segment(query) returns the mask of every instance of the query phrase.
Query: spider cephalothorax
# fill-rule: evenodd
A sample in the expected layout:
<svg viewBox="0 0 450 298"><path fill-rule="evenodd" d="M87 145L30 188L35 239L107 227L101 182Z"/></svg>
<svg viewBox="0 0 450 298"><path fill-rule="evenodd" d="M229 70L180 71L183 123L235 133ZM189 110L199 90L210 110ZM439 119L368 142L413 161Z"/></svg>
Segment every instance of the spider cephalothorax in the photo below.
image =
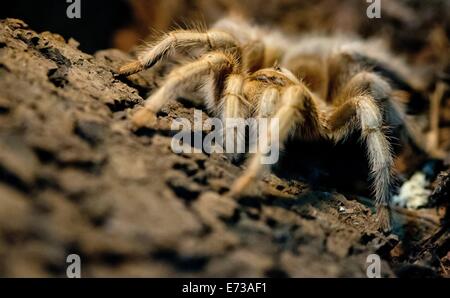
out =
<svg viewBox="0 0 450 298"><path fill-rule="evenodd" d="M385 66L387 61L396 61L378 46L357 40L338 37L307 37L299 39L288 39L276 32L251 26L243 22L225 19L218 22L211 31L189 30L179 30L168 33L159 42L143 51L138 60L122 67L119 72L124 75L129 75L150 67L176 53L190 53L195 59L173 69L167 76L163 84L146 102L144 106L133 115L132 122L135 127L151 125L156 118L156 114L166 102L184 95L194 85L202 87L196 89L197 96L203 99L209 111L225 120L231 118L265 117L278 119L279 139L282 144L290 137L305 140L330 139L336 142L343 141L351 134L359 133L366 146L371 178L381 226L386 227L389 222L388 207L391 194L393 162L390 142L386 134L386 128L405 127L403 111L395 91L407 85L397 73L402 71L401 64L389 63L395 71ZM238 178L231 188L231 193L238 196L263 170L262 153L255 153L242 176Z"/></svg>

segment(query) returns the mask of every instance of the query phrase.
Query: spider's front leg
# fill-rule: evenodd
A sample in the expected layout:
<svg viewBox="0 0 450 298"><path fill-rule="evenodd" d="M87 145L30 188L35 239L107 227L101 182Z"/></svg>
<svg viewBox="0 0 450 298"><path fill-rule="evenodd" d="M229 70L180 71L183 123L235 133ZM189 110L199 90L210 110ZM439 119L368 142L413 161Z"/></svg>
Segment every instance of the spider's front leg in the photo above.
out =
<svg viewBox="0 0 450 298"><path fill-rule="evenodd" d="M300 127L304 129L319 131L319 116L313 96L306 86L300 83L285 88L282 94L280 103L278 103L278 98L280 94L274 89L268 89L263 93L260 106L259 117L267 116L271 119L268 133L261 136L266 139L258 143L266 148L258 148L258 151L251 158L245 171L233 184L229 194L233 196L238 196L262 173L267 166L263 161L265 154L264 152L269 152L270 148L277 150L281 145L285 143L289 136L295 132ZM277 144L272 144L272 137L274 133L278 134ZM270 111L270 109L278 109L275 111ZM311 125L307 129L305 125Z"/></svg>
<svg viewBox="0 0 450 298"><path fill-rule="evenodd" d="M217 31L200 32L184 30L178 30L169 33L158 42L155 46L143 51L136 61L134 61L123 66L119 69L118 73L122 75L130 75L151 67L155 65L159 61L164 59L170 55L174 51L178 49L199 47L208 49L209 51L220 50L227 50L232 53L236 54L239 49L238 43L233 36L225 32Z"/></svg>
<svg viewBox="0 0 450 298"><path fill-rule="evenodd" d="M182 95L192 85L200 82L204 83L209 80L213 80L212 75L225 77L232 72L237 66L234 56L224 52L211 52L203 56L198 60L180 67L172 71L166 79L164 84L153 94L146 100L144 107L137 111L132 118L132 124L134 128L150 126L156 121L156 114L167 101L176 99ZM215 106L215 92L213 84L205 84L207 88L203 88L206 94L202 94L206 101L207 106Z"/></svg>

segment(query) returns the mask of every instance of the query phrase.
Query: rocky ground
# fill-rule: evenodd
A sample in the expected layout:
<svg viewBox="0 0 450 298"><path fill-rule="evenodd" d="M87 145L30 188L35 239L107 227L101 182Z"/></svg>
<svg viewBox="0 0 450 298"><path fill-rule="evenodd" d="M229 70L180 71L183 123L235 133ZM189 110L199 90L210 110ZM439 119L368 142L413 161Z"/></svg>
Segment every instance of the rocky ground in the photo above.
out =
<svg viewBox="0 0 450 298"><path fill-rule="evenodd" d="M37 34L21 21L9 19L0 21L0 276L65 276L67 255L75 253L81 255L83 276L216 277L303 277L316 276L339 277L366 277L366 256L377 252L383 259L382 276L444 276L448 273L450 240L447 229L439 230L441 224L435 209L398 212L397 234L383 234L372 228L374 221L373 209L365 199L324 189L317 190L304 183L279 179L272 174L259 183L260 193L235 200L224 195L232 181L242 172L242 168L233 164L224 156L199 154L177 155L170 148L172 132L166 128L175 117L193 118L193 107L187 103L170 103L159 115L159 129L133 132L129 128L128 115L136 105L140 104L155 82L149 73L123 79L114 74L117 67L131 58L118 50L101 51L92 56L79 51L75 40L66 41L58 35L46 32Z"/></svg>

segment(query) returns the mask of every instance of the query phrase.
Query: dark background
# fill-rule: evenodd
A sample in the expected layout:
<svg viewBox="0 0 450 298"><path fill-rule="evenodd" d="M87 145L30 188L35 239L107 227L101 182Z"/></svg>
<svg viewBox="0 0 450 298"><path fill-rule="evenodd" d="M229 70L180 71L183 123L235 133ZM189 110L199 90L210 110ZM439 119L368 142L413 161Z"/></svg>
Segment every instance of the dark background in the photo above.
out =
<svg viewBox="0 0 450 298"><path fill-rule="evenodd" d="M381 7L382 19L369 19L366 15L366 10L369 4L364 0L81 0L82 19L69 19L66 14L67 7L71 4L64 0L16 0L3 2L0 6L0 18L12 17L22 19L37 31L49 31L60 34L67 39L72 37L79 41L81 50L91 53L101 49L114 48L128 51L148 37L152 30L166 31L176 25L200 21L210 25L223 16L236 14L256 23L273 26L291 34L317 32L334 33L356 33L363 37L379 37L387 41L395 51L406 55L409 63L438 64L447 64L441 60L443 46L438 45L443 38L449 40L450 30L450 0L382 0ZM442 47L432 54L434 48Z"/></svg>
<svg viewBox="0 0 450 298"><path fill-rule="evenodd" d="M66 3L66 0L41 0L37 1L29 0L15 0L13 1L2 1L0 12L0 18L3 19L8 17L21 19L27 23L30 27L39 32L44 31L49 31L60 34L67 39L72 37L80 42L80 49L86 52L92 53L99 49L114 47L112 36L117 29L127 25L131 20L130 8L127 0L81 0L81 19L69 19L66 14L67 7L72 3Z"/></svg>

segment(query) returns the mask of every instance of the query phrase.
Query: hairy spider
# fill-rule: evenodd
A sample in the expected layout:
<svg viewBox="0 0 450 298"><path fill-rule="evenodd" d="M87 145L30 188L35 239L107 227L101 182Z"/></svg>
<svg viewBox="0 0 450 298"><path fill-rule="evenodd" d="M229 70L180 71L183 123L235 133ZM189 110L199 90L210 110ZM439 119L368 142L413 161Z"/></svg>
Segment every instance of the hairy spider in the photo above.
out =
<svg viewBox="0 0 450 298"><path fill-rule="evenodd" d="M404 72L404 67L377 43L339 36L309 36L298 38L287 38L278 32L255 26L239 20L222 19L210 30L175 30L164 35L158 42L144 50L137 60L120 68L119 74L130 75L151 67L161 61L173 58L175 54L189 54L195 58L174 68L167 76L162 86L147 99L144 106L133 115L131 120L135 127L151 126L156 118L156 114L166 102L191 93L193 85L200 86L194 90L197 96L203 99L209 112L220 117L225 121L229 118L265 117L278 118L280 144L291 138L307 140L329 139L336 142L343 141L350 135L357 133L365 143L380 227L386 230L390 225L389 205L393 182L393 156L387 128L403 127L406 134L410 133L405 121L401 97L412 90L399 73ZM262 153L255 153L244 172L232 185L230 193L238 196L254 180L259 176L265 166L261 163Z"/></svg>

